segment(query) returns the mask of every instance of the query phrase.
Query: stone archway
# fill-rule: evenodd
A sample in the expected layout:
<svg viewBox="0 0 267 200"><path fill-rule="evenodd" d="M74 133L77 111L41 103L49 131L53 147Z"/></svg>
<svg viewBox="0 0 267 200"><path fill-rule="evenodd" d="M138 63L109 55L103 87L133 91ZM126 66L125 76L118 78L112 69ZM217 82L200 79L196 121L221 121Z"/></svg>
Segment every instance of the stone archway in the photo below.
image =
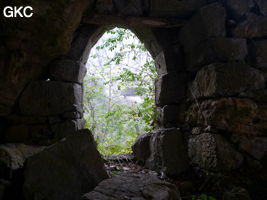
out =
<svg viewBox="0 0 267 200"><path fill-rule="evenodd" d="M266 120L267 116L266 105L266 38L267 14L264 1L257 0L251 1L243 0L237 5L234 1L226 0L211 1L205 0L176 1L170 0L163 4L161 0L149 1L124 1L116 0L76 1L53 2L45 7L40 1L32 2L36 12L32 19L1 19L1 26L0 67L1 71L0 78L0 127L2 143L23 143L39 145L49 145L68 135L68 130L76 130L82 128L82 77L84 73L83 66L89 51L93 44L103 31L102 26L117 24L129 26L145 43L157 63L159 77L156 83L156 101L160 114L158 121L158 130L153 133L150 140L151 154L147 160L148 166L171 175L177 175L188 167L188 163L181 167L181 155L186 155L182 160L198 167L206 171L232 173L238 170L255 170L257 174L241 173L240 177L246 177L257 185L257 178L263 174L266 167ZM7 2L0 2L0 8L6 6Z"/></svg>

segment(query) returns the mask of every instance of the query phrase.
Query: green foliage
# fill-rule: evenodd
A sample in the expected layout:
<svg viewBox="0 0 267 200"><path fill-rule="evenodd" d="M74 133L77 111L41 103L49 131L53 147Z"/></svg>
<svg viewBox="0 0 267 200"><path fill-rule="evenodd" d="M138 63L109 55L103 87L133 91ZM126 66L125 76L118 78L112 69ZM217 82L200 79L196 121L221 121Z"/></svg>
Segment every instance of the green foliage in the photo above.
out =
<svg viewBox="0 0 267 200"><path fill-rule="evenodd" d="M197 197L198 196L193 195L195 196L192 196L192 200L215 200L217 199L213 197L206 194L201 194L201 195Z"/></svg>
<svg viewBox="0 0 267 200"><path fill-rule="evenodd" d="M106 155L113 154L127 153L131 152L131 145L139 134L152 130L154 118L156 117L154 97L154 81L157 75L153 59L143 45L131 31L119 28L116 28L106 32L92 51L88 63L88 72L84 82L84 100L86 127L92 130L98 144L98 148L101 153ZM121 96L128 91L132 91L132 95L136 95L140 97L139 101L129 100L128 95Z"/></svg>

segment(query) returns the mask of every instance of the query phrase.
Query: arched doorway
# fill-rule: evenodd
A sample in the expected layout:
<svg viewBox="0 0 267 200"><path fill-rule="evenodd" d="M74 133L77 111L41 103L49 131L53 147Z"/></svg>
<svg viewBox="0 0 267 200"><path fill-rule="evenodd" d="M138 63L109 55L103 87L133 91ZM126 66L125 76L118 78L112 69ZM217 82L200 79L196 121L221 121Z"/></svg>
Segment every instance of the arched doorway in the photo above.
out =
<svg viewBox="0 0 267 200"><path fill-rule="evenodd" d="M84 117L86 121L85 127L90 129L93 133L98 144L98 148L102 154L108 155L115 154L130 153L132 145L138 135L153 130L156 115L154 83L157 75L154 61L150 54L146 49L143 43L139 40L135 34L128 29L117 28L107 30L91 50L86 66L87 70L87 74L83 80L84 90L83 104L84 106Z"/></svg>

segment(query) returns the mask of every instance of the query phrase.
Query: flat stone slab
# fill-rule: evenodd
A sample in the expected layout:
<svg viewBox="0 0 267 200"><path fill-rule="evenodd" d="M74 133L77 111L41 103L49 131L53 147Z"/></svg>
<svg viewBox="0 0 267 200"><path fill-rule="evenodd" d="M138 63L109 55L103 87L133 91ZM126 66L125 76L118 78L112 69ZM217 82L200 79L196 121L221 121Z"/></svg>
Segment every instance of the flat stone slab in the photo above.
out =
<svg viewBox="0 0 267 200"><path fill-rule="evenodd" d="M128 173L130 174L118 175L113 177L113 178L102 181L92 192L85 194L82 198L82 200L127 200L125 199L134 200L180 200L180 194L176 186L167 182L160 180L157 176L149 174L144 174Z"/></svg>

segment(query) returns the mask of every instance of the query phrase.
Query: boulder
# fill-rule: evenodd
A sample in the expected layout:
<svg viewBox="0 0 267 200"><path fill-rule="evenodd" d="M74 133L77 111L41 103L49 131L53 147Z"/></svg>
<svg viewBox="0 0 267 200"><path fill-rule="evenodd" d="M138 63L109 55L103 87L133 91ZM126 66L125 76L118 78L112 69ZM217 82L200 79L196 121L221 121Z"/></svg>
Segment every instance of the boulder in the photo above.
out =
<svg viewBox="0 0 267 200"><path fill-rule="evenodd" d="M148 199L153 200L177 200L181 198L178 190L176 186L172 184L168 183L157 178L157 176L148 174L137 174L131 173L133 174L126 174L114 176L113 178L102 181L92 192L83 195L82 200L114 200L123 199L140 200L144 200Z"/></svg>
<svg viewBox="0 0 267 200"><path fill-rule="evenodd" d="M134 156L135 159L142 164L145 164L145 162L150 155L150 140L152 133L146 133L139 135L132 147L132 149Z"/></svg>
<svg viewBox="0 0 267 200"><path fill-rule="evenodd" d="M194 136L189 139L188 148L188 152L191 163L199 165L201 168L212 171L229 171L234 170L238 168L242 165L243 161L242 154L235 150L231 144L224 139L221 135L208 133L204 133L199 135Z"/></svg>
<svg viewBox="0 0 267 200"><path fill-rule="evenodd" d="M104 167L103 162L99 153L97 150L92 134L87 130L81 130L70 136L51 146L40 153L33 156L27 160L24 173L25 181L23 187L24 194L26 200L40 199L59 200L68 200L79 199L85 193L92 190L97 184L108 177Z"/></svg>
<svg viewBox="0 0 267 200"><path fill-rule="evenodd" d="M34 81L29 84L24 91L21 96L19 103L20 109L22 114L26 115L45 116L61 114L71 111L77 111L82 112L82 88L80 85L73 83L68 83L53 81Z"/></svg>
<svg viewBox="0 0 267 200"><path fill-rule="evenodd" d="M247 43L245 39L225 38L219 37L221 38L210 39L203 42L202 42L186 55L186 59L187 69L190 71L196 72L198 69L204 65L207 65L215 62L219 62L239 61L245 59L245 58L247 54Z"/></svg>
<svg viewBox="0 0 267 200"><path fill-rule="evenodd" d="M258 68L262 68L267 69L267 40L259 40L254 42L249 46L250 48L250 54L251 60L254 66Z"/></svg>
<svg viewBox="0 0 267 200"><path fill-rule="evenodd" d="M215 100L206 100L202 102L191 105L187 113L187 121L192 127L199 126L210 126L219 130L237 134L254 136L256 135L261 136L266 135L267 131L267 109L263 106L259 106L254 102L252 100L239 98L223 98Z"/></svg>
<svg viewBox="0 0 267 200"><path fill-rule="evenodd" d="M267 36L267 29L265 28L267 25L267 16L259 16L252 13L250 13L245 21L242 22L237 25L232 31L232 33L234 37L245 38L256 38L263 37Z"/></svg>
<svg viewBox="0 0 267 200"><path fill-rule="evenodd" d="M209 65L201 69L197 74L192 87L192 94L194 98L205 97L220 97L235 96L243 92L247 91L251 91L265 88L265 80L263 75L260 71L245 64L246 63L229 63L228 64L216 63Z"/></svg>
<svg viewBox="0 0 267 200"><path fill-rule="evenodd" d="M230 12L232 17L237 20L238 20L250 11L250 9L254 7L254 4L253 0L238 0L240 1L232 0L225 0L225 3Z"/></svg>
<svg viewBox="0 0 267 200"><path fill-rule="evenodd" d="M80 83L80 85L83 81L83 79L86 74L86 69L82 64L77 61L75 61L67 59L62 59L56 61L51 64L50 71L51 78L52 80L69 82Z"/></svg>
<svg viewBox="0 0 267 200"><path fill-rule="evenodd" d="M154 1L150 1L150 14L151 16L164 17L172 17L183 16L187 16L191 14L196 10L207 3L207 0L183 0L179 1L175 0L170 0L166 3L162 3L162 1L160 0L152 0Z"/></svg>
<svg viewBox="0 0 267 200"><path fill-rule="evenodd" d="M186 53L193 51L200 43L211 37L224 37L226 33L225 26L226 16L226 12L224 8L220 3L212 3L201 8L186 24L181 30L180 35L179 34L180 41L183 46Z"/></svg>
<svg viewBox="0 0 267 200"><path fill-rule="evenodd" d="M185 172L189 167L189 162L187 152L186 143L184 138L182 134L179 129L173 128L168 129L162 129L157 131L152 134L150 141L150 147L151 153L149 158L146 163L149 168L155 170L162 172L167 175L172 176L177 176L183 172Z"/></svg>
<svg viewBox="0 0 267 200"><path fill-rule="evenodd" d="M165 74L161 76L157 79L155 84L156 90L156 104L160 106L162 106L170 104L178 104L181 100L185 98L186 94L186 90L187 84L186 86L187 80L187 74L185 73L171 73L169 74Z"/></svg>

